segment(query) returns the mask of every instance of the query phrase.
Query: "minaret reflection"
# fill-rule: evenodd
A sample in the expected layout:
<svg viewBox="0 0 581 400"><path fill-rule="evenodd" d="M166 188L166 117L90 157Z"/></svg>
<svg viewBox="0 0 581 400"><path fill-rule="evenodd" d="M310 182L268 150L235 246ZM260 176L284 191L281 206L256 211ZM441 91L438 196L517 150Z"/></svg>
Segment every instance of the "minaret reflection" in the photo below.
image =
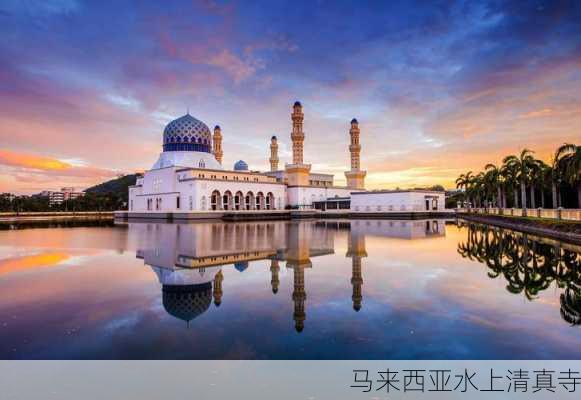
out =
<svg viewBox="0 0 581 400"><path fill-rule="evenodd" d="M271 264L270 268L271 274L271 285L273 294L277 293L279 289L280 280L279 279L279 272L280 270L279 261L275 259L271 259Z"/></svg>
<svg viewBox="0 0 581 400"><path fill-rule="evenodd" d="M220 306L222 299L223 292L222 289L222 283L224 278L223 277L222 270L220 269L216 274L214 278L214 287L213 294L214 302L215 306Z"/></svg>
<svg viewBox="0 0 581 400"><path fill-rule="evenodd" d="M353 289L352 299L353 303L353 309L358 312L362 306L362 287L363 283L362 268L362 258L367 257L367 254L365 244L365 235L360 231L350 230L348 241L348 249L346 256L352 258L352 273L351 282Z"/></svg>
<svg viewBox="0 0 581 400"><path fill-rule="evenodd" d="M313 267L310 258L310 232L312 225L308 223L293 222L287 224L287 254L286 252L287 268L293 269L293 288L292 299L294 303L294 307L293 318L295 322L295 328L297 332L302 332L304 328L304 322L306 319L306 302L307 296L305 286L304 269Z"/></svg>

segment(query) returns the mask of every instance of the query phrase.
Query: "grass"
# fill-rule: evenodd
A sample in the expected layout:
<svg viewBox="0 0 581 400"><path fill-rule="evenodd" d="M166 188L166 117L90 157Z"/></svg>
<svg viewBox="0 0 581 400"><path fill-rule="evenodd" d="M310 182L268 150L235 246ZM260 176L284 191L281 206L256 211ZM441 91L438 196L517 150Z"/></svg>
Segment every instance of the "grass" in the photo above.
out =
<svg viewBox="0 0 581 400"><path fill-rule="evenodd" d="M506 215L480 214L469 214L467 215L485 219L509 222L523 226L535 226L535 227L551 229L556 231L565 232L581 233L581 221L561 220L547 218L514 216Z"/></svg>

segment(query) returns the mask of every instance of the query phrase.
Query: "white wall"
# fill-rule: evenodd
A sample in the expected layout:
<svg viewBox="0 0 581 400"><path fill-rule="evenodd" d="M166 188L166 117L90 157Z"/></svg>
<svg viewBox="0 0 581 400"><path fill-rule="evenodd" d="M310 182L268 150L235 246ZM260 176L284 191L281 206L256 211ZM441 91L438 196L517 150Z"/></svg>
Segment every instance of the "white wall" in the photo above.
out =
<svg viewBox="0 0 581 400"><path fill-rule="evenodd" d="M329 187L291 187L287 189L287 201L290 206L305 205L311 206L314 201L323 201L329 198L336 197L349 197L352 189Z"/></svg>
<svg viewBox="0 0 581 400"><path fill-rule="evenodd" d="M369 192L362 194L355 194L351 196L351 203L350 210L353 212L411 212L434 211L443 211L445 208L445 196L443 192L420 191L395 191L393 192ZM431 206L429 210L426 209L426 199L430 200L435 196L437 199L437 209L433 210Z"/></svg>
<svg viewBox="0 0 581 400"><path fill-rule="evenodd" d="M142 187L133 187L129 189L129 211L140 212L174 212L207 211L211 209L211 195L214 190L218 190L222 196L228 189L234 196L240 190L245 196L249 191L256 195L260 191L266 196L269 192L273 193L274 199L273 209L284 209L286 205L285 185L273 183L238 181L192 179L188 180L178 180L177 168L166 168L147 171L144 175ZM150 210L147 209L147 199L152 199L152 206ZM177 197L180 197L180 209L177 208ZM159 209L155 206L159 203Z"/></svg>

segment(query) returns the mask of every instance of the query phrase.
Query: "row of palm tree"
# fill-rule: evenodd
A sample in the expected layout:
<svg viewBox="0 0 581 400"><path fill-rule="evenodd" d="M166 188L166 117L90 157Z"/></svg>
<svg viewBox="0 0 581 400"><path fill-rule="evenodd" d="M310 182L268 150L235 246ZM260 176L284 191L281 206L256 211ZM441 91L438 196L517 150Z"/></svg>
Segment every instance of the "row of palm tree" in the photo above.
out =
<svg viewBox="0 0 581 400"><path fill-rule="evenodd" d="M578 208L581 208L581 146L567 143L557 149L550 165L534 157L534 152L528 149L523 149L518 155L510 155L504 158L501 165L487 164L482 172L475 174L471 171L460 175L456 182L457 188L465 190L466 200L476 207L486 207L494 203L499 208L506 208L508 203L507 198L510 193L513 207L522 208L526 216L526 207L535 208L539 206L545 208L545 192L551 191L552 208L557 208L562 205L561 196L561 189L564 185L568 185L576 190ZM540 192L540 204L537 204L537 192ZM529 193L527 203L527 188Z"/></svg>

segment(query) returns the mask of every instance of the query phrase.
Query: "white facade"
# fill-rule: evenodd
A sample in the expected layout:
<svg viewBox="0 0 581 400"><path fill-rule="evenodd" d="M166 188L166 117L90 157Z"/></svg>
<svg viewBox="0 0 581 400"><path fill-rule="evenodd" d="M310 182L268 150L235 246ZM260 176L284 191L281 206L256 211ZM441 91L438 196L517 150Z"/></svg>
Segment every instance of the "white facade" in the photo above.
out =
<svg viewBox="0 0 581 400"><path fill-rule="evenodd" d="M246 163L240 159L231 170L223 168L221 147L222 135L220 126L214 127L214 137L207 125L188 114L170 122L165 128L163 134L163 151L151 169L138 178L135 186L129 188L129 215L145 214L184 213L259 210L283 210L287 208L312 208L315 202L319 203L336 198L350 199L350 211L355 213L424 212L435 212L444 210L444 193L420 190L367 192L363 189L365 172L361 170L359 157L360 149L358 120L351 120L351 169L348 173L348 187L333 186L333 175L309 171L311 166L303 162L303 115L301 102L296 102L293 107L292 120L293 164L286 164L285 170L275 170L278 164L276 137L271 138L271 171L263 172L249 171Z"/></svg>
<svg viewBox="0 0 581 400"><path fill-rule="evenodd" d="M129 212L163 213L198 212L232 210L280 210L286 208L285 184L277 183L275 179L255 173L178 167L174 166L165 168L155 169L146 172L129 191Z"/></svg>
<svg viewBox="0 0 581 400"><path fill-rule="evenodd" d="M221 211L263 210L283 210L288 207L310 207L314 201L323 201L331 197L348 197L351 191L347 188L333 186L333 176L329 174L313 173L308 175L307 186L288 186L287 171L255 172L248 171L246 163L240 160L232 170L224 169L216 156L216 132L213 139L208 126L188 114L168 123L163 134L163 151L151 169L138 178L136 184L129 188L129 213L144 214L180 213Z"/></svg>
<svg viewBox="0 0 581 400"><path fill-rule="evenodd" d="M350 212L373 213L387 213L392 212L396 213L423 212L436 212L445 210L445 196L444 192L421 190L411 190L407 191L386 191L368 192L352 193L350 207Z"/></svg>
<svg viewBox="0 0 581 400"><path fill-rule="evenodd" d="M352 189L336 187L324 187L312 186L308 187L300 186L295 186L286 188L287 199L287 203L291 205L304 206L310 206L315 202L325 201L330 198L339 197L349 197L352 191Z"/></svg>

